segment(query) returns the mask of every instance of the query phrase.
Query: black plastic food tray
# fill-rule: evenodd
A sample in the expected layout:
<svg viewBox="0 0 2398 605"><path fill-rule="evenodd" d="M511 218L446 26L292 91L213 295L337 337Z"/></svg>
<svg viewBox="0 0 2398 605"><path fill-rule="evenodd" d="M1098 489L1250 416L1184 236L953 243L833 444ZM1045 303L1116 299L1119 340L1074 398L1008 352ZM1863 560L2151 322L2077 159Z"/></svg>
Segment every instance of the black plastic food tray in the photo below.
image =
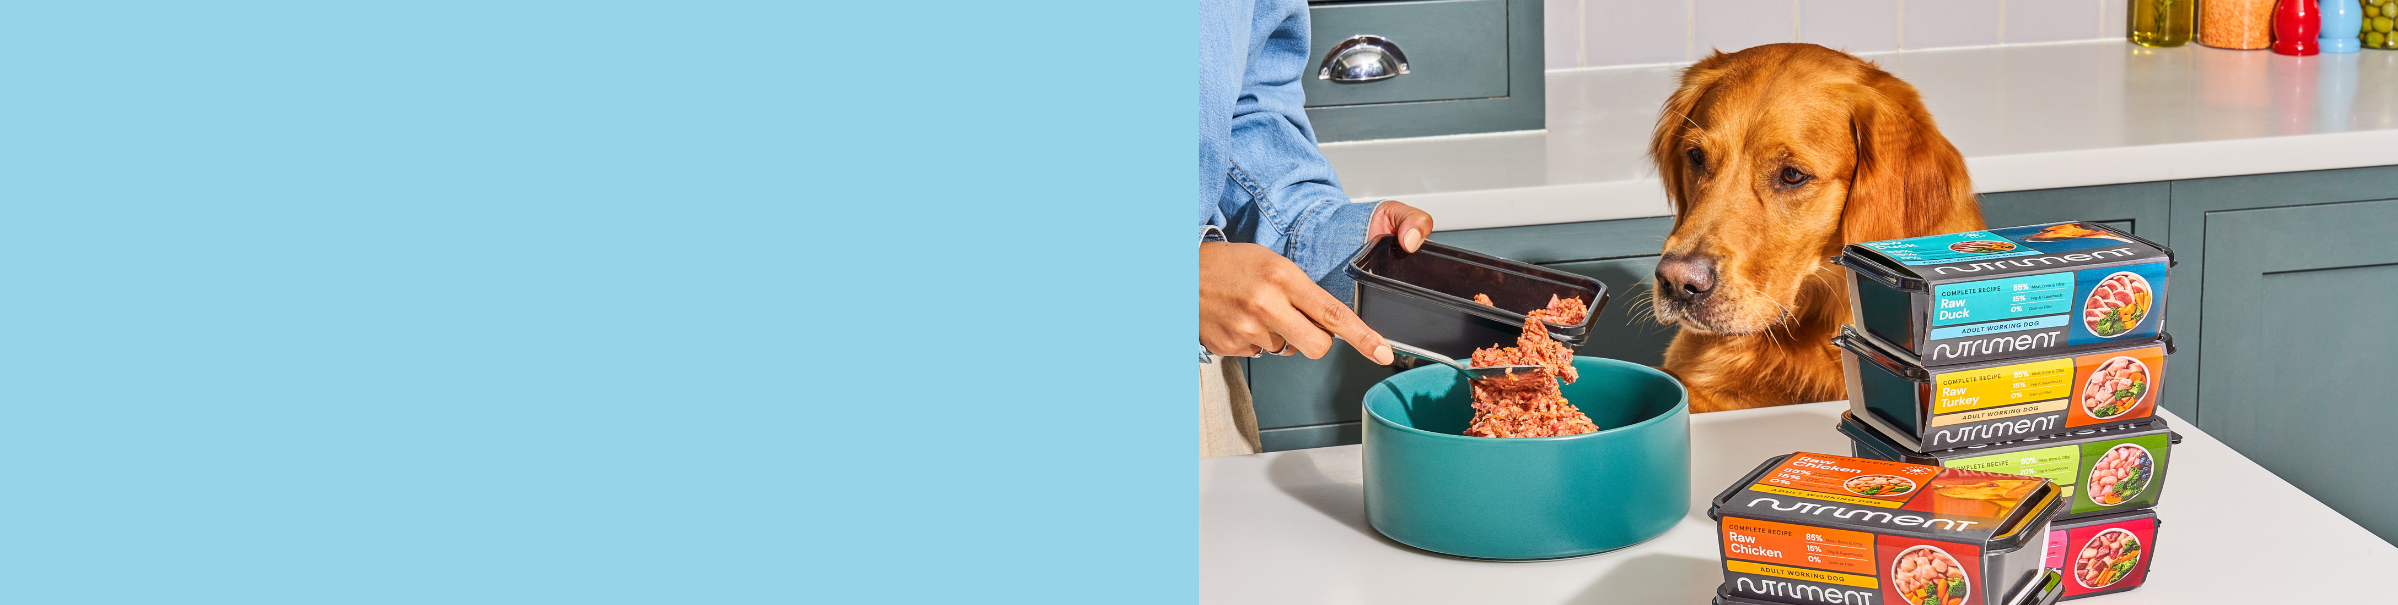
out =
<svg viewBox="0 0 2398 605"><path fill-rule="evenodd" d="M1930 528L1914 529L1865 523L1872 515L1815 513L1822 507L1802 507L1786 514L1777 501L1768 508L1759 508L1753 497L1747 505L1734 504L1742 496L1774 497L1751 489L1790 457L1802 455L1830 458L1826 455L1801 453L1771 457L1711 500L1707 517L1718 522L1719 560L1730 560L1721 524L1728 515L1775 523L1872 534L1876 552L1880 552L1886 538L1902 540L1895 544L1939 543L1974 547L1979 561L1958 563L1979 566L1981 582L1966 605L2013 605L2052 602L2062 593L2062 576L2043 566L2048 530L2056 514L2064 508L2060 489L2043 478L2043 486L2024 502L2045 502L2036 506L2026 504L1988 539L1969 534L1939 532ZM1719 592L1717 603L1729 605L1778 602L1806 605L1823 602L1794 597L1785 601L1764 596ZM1888 581L1887 560L1877 560L1875 578ZM1735 569L1724 567L1726 582L1736 581Z"/></svg>
<svg viewBox="0 0 2398 605"><path fill-rule="evenodd" d="M1591 327L1607 300L1607 286L1596 279L1427 241L1415 253L1400 251L1394 237L1382 236L1368 242L1343 269L1358 284L1353 306L1364 322L1384 337L1455 358L1470 357L1474 349L1499 345L1512 346L1522 332L1526 311L1544 308L1552 297L1581 297L1589 306L1589 315L1580 325L1548 325L1550 337L1575 350L1587 342ZM1474 294L1486 294L1497 307L1473 302Z"/></svg>

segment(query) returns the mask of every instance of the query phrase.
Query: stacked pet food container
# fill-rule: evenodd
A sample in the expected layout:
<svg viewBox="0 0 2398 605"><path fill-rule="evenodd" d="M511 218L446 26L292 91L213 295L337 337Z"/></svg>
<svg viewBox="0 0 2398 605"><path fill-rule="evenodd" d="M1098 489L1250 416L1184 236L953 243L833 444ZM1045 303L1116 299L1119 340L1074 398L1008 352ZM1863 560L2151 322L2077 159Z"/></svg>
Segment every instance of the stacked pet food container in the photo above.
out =
<svg viewBox="0 0 2398 605"><path fill-rule="evenodd" d="M2044 567L2063 570L2063 600L2131 590L2143 584L2155 548L2159 521L2152 510L2162 493L2171 445L2179 440L2156 411L2172 339L2161 328L2172 251L2140 238L2095 223L2067 222L1847 245L1837 262L1849 269L1852 323L1839 338L1851 407L1837 429L1851 438L1856 457L2048 479L2064 489L2064 506L2047 532Z"/></svg>
<svg viewBox="0 0 2398 605"><path fill-rule="evenodd" d="M2143 585L2157 545L2159 521L2155 513L2175 435L2157 413L2159 385L2173 344L2161 328L2171 251L2101 224L2066 222L1848 245L1835 261L1848 269L1853 323L1838 336L1851 408L1837 428L1852 440L1852 457L1802 452L1767 460L1711 503L1726 569L1716 604L1904 603L1911 605L2029 605L2131 590Z"/></svg>

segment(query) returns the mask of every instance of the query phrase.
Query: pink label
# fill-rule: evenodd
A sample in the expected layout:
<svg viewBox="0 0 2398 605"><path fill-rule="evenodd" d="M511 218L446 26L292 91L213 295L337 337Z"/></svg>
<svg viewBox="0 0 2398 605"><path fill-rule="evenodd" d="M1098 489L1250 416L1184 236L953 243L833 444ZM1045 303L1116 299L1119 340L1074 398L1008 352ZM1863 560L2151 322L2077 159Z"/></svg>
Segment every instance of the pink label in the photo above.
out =
<svg viewBox="0 0 2398 605"><path fill-rule="evenodd" d="M2128 589L2142 584L2153 554L2149 548L2155 539L2156 521L2151 517L2049 532L2045 551L2045 566L2064 570L2066 576L2064 598L2097 592Z"/></svg>

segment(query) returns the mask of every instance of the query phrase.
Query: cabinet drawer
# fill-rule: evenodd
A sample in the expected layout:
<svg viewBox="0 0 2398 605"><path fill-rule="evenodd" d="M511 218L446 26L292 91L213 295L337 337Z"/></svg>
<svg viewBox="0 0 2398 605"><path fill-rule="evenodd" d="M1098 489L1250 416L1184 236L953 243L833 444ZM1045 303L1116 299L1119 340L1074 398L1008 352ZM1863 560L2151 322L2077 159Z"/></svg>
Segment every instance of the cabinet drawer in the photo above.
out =
<svg viewBox="0 0 2398 605"><path fill-rule="evenodd" d="M1308 107L1499 97L1508 96L1508 3L1504 0L1431 0L1407 2L1367 2L1318 4L1311 6L1311 58L1301 78ZM1340 83L1317 79L1317 71L1334 45L1357 35L1376 35L1392 41L1407 58L1409 73L1374 82Z"/></svg>

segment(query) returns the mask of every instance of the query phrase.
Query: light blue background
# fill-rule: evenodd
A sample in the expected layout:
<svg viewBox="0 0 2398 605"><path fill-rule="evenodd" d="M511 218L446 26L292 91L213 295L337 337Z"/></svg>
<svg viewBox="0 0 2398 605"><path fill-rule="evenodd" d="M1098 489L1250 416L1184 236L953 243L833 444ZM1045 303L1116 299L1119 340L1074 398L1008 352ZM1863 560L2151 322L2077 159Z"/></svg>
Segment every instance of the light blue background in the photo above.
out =
<svg viewBox="0 0 2398 605"><path fill-rule="evenodd" d="M368 7L296 2L124 3L14 3L0 17L0 444L0 603L437 603L1162 602L1195 597L1190 182L1194 8L1178 3L407 3Z"/></svg>

